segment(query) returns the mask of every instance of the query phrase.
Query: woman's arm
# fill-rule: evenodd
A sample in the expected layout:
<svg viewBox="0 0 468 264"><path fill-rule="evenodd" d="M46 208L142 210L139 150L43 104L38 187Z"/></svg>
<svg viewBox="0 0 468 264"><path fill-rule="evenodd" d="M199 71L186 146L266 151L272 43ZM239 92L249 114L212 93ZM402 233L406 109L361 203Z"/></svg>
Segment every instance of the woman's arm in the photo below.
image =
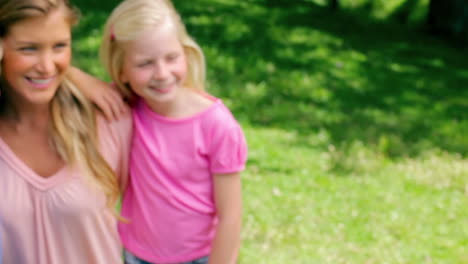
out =
<svg viewBox="0 0 468 264"><path fill-rule="evenodd" d="M92 76L73 66L71 66L68 71L67 76L89 100L93 102L108 120L118 120L122 114L128 111L128 107L124 101L121 94L109 84Z"/></svg>
<svg viewBox="0 0 468 264"><path fill-rule="evenodd" d="M211 253L209 257L209 264L232 264L236 263L237 258L240 245L240 239L242 216L241 178L239 173L233 173L231 174L218 174L214 175L214 193L218 217L218 223L215 237L213 241Z"/></svg>

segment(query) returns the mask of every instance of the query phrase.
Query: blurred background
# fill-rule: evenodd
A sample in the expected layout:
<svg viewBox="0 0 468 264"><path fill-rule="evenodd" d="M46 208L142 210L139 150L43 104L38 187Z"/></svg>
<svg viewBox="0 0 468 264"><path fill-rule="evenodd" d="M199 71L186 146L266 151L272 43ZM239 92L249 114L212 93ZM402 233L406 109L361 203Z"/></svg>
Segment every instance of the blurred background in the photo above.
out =
<svg viewBox="0 0 468 264"><path fill-rule="evenodd" d="M300 0L173 0L190 33L203 49L207 58L209 92L223 100L233 112L244 128L250 148L248 167L243 176L244 190L244 226L240 263L296 263L348 263L352 264L417 263L468 264L468 0ZM98 59L98 51L105 19L120 1L74 0L74 4L82 11L83 18L74 32L74 60L76 65L101 78L108 79Z"/></svg>

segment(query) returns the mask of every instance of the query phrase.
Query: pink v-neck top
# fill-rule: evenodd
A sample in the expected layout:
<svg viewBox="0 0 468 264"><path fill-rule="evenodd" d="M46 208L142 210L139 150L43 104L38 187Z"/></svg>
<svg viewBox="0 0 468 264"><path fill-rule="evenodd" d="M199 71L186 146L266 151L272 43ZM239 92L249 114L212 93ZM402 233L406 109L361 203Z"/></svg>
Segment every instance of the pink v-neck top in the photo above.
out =
<svg viewBox="0 0 468 264"><path fill-rule="evenodd" d="M45 178L38 175L19 159L0 137L0 231L2 243L3 263L15 264L121 264L121 247L117 230L117 221L111 210L106 206L104 194L87 181L79 170L71 166L66 166L50 177ZM131 132L131 117L129 116L110 124L102 118L98 118L98 124L101 153L115 171L119 174L121 184L126 181L127 161Z"/></svg>

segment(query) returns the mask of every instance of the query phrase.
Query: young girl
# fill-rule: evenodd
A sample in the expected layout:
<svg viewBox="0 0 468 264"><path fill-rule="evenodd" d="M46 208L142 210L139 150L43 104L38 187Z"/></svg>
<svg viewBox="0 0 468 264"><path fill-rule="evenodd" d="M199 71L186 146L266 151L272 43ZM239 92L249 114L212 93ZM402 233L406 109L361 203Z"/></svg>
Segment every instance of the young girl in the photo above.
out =
<svg viewBox="0 0 468 264"><path fill-rule="evenodd" d="M71 58L71 27L77 20L77 13L67 0L1 0L0 5L0 57L1 61L0 84L0 238L2 242L3 264L101 264L108 263L117 264L122 262L115 207L120 194L118 174L125 177L130 142L131 120L129 116L111 124L96 116L91 103L66 77Z"/></svg>
<svg viewBox="0 0 468 264"><path fill-rule="evenodd" d="M240 173L245 167L247 148L242 130L230 112L220 100L203 92L205 68L203 53L197 44L189 37L179 16L170 1L160 0L125 0L113 11L106 24L101 52L104 64L114 83L127 98L133 97L133 117L134 127L130 163L130 181L123 200L122 215L131 222L118 224L125 250L126 263L197 263L226 264L235 263L240 244L241 214L241 184ZM92 98L99 92L88 91Z"/></svg>

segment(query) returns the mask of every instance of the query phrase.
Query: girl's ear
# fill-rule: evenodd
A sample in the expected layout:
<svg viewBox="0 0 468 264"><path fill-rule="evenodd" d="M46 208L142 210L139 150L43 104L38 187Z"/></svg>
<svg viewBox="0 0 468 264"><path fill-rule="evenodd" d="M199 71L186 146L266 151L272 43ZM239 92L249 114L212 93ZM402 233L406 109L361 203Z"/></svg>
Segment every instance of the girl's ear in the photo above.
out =
<svg viewBox="0 0 468 264"><path fill-rule="evenodd" d="M129 82L129 80L127 76L123 70L120 71L119 79L123 84L124 82L124 84Z"/></svg>

